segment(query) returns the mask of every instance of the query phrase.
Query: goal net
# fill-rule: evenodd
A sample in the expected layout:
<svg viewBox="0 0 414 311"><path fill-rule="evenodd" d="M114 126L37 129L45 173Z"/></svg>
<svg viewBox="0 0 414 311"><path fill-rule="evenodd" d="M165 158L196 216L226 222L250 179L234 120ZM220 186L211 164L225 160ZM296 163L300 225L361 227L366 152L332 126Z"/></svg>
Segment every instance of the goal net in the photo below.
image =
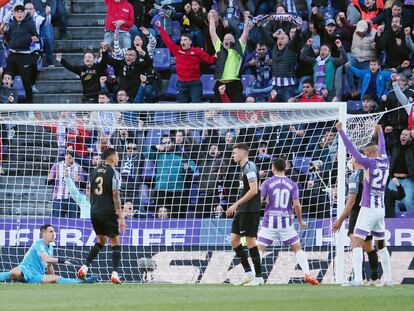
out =
<svg viewBox="0 0 414 311"><path fill-rule="evenodd" d="M151 105L52 105L37 106L17 105L0 106L1 139L2 143L0 189L0 270L9 270L20 262L28 248L40 235L40 225L51 223L57 233L55 244L58 256L73 259L77 264L73 266L56 265L56 273L75 278L75 272L83 262L96 239L90 221L90 204L87 194L88 173L99 163L102 151L111 146L118 150L120 160L117 169L122 175L121 201L126 215L127 230L121 237L122 246L120 275L125 282L190 283L231 283L240 277L243 270L230 245L231 219L226 217L225 210L237 200L240 181L240 167L235 164L231 156L233 143L244 142L250 146L249 159L257 165L262 181L271 176L271 160L281 156L289 162L287 175L299 185L303 217L307 224L306 229L300 229L295 221L301 244L308 257L312 275L323 283L340 282L347 273L344 231L335 240L331 233L332 220L343 207L345 200L345 150L336 137L335 124L338 119L347 124L352 140L361 146L371 140L373 117L360 116L346 120L346 105L341 103L305 104L285 103L281 104L249 104L249 111L241 110L243 105L229 104L171 105L167 104ZM301 283L303 274L288 247L277 241L266 252L263 262L264 277L267 283ZM111 250L107 245L92 264L91 271L107 281L111 271Z"/></svg>

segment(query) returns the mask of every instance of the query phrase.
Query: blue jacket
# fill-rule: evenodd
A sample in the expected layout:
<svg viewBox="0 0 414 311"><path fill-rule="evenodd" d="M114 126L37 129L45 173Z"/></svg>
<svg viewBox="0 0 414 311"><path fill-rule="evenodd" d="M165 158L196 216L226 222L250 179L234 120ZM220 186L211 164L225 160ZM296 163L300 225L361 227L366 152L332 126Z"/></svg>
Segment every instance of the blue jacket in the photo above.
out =
<svg viewBox="0 0 414 311"><path fill-rule="evenodd" d="M388 89L386 88L386 84L391 78L392 72L386 71L382 71L380 68L376 76L376 93L378 98L380 99L382 95L386 95L388 93ZM369 69L361 70L356 68L352 66L350 66L351 71L358 77L361 79L361 101L369 87L372 74L372 73Z"/></svg>

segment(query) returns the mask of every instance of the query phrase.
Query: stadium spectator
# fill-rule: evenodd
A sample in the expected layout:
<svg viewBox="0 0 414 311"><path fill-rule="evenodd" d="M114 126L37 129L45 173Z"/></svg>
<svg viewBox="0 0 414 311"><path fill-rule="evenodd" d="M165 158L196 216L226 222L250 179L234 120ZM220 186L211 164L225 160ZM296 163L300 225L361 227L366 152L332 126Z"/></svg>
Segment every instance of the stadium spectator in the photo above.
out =
<svg viewBox="0 0 414 311"><path fill-rule="evenodd" d="M141 173L141 154L138 152L140 151L137 145L133 143L129 143L126 147L127 152L123 156L121 162L120 168L120 172L122 179L122 188L125 192L125 196L130 197L134 197L138 191L138 185L139 177Z"/></svg>
<svg viewBox="0 0 414 311"><path fill-rule="evenodd" d="M410 212L414 211L414 143L412 139L410 130L405 129L401 133L399 141L395 143L391 151L390 170L390 178L397 178L399 182L404 188L406 192L406 197L400 202L398 202L396 206L401 210L405 207L405 210ZM397 190L395 184L391 183L389 188L392 190Z"/></svg>
<svg viewBox="0 0 414 311"><path fill-rule="evenodd" d="M383 95L387 95L388 89L386 84L391 78L392 73L381 69L380 61L377 59L371 59L369 65L369 69L358 69L348 63L344 65L351 70L351 72L359 78L361 79L361 86L360 91L361 99L367 94L374 98L377 103L379 103Z"/></svg>
<svg viewBox="0 0 414 311"><path fill-rule="evenodd" d="M384 9L384 0L367 0L363 1L357 0L352 0L352 5L351 3L348 9L348 14L350 17L351 22L355 23L361 19L367 21L371 21L374 23L373 26L376 30L378 26L377 22L375 23L375 19Z"/></svg>
<svg viewBox="0 0 414 311"><path fill-rule="evenodd" d="M400 140L401 132L408 127L408 119L409 107L407 106L414 98L414 91L407 86L407 79L404 75L400 74L392 76L393 83L392 84L392 90L387 95L382 97L381 106L381 111L391 111L383 115L380 122L383 127L387 144L387 148L390 153L392 146ZM406 110L402 109L395 109L402 106L404 106Z"/></svg>
<svg viewBox="0 0 414 311"><path fill-rule="evenodd" d="M289 99L289 102L325 102L325 98L317 93L316 94L314 84L311 79L307 79L302 82L302 86L303 92L295 97Z"/></svg>
<svg viewBox="0 0 414 311"><path fill-rule="evenodd" d="M359 113L364 114L371 114L379 112L379 106L371 96L367 94L368 95L364 95L362 103L362 107Z"/></svg>
<svg viewBox="0 0 414 311"><path fill-rule="evenodd" d="M66 151L64 160L53 165L48 175L48 184L54 186L52 201L52 217L64 217L75 218L79 217L79 211L77 205L70 196L68 185L64 182L65 171L68 171L67 174L77 185L77 187L80 187L82 183L86 182L86 173L80 165L74 161L74 151Z"/></svg>
<svg viewBox="0 0 414 311"><path fill-rule="evenodd" d="M244 61L243 70L245 72L253 74L255 76L255 80L250 84L248 89L246 93L260 99L265 100L268 98L269 92L273 89L272 82L272 64L271 53L264 42L257 43L255 51L247 55Z"/></svg>
<svg viewBox="0 0 414 311"><path fill-rule="evenodd" d="M240 72L244 54L245 54L246 46L250 30L253 28L253 24L249 22L244 24L243 32L240 38L236 41L235 36L229 33L224 36L223 43L219 38L216 31L214 14L212 10L209 14L209 26L210 36L216 52L217 54L217 58L215 68L215 74L214 76L217 81L214 87L214 102L221 102L220 94L218 89L222 84L226 84L226 91L228 96L232 102L243 102L243 87L240 78Z"/></svg>
<svg viewBox="0 0 414 311"><path fill-rule="evenodd" d="M219 40L223 40L225 35L227 34L227 30L225 29L223 25L223 21L215 10L211 10L208 14L208 27L209 27L210 19L210 15L212 18L216 30L217 36L221 39ZM208 31L206 37L206 50L210 55L214 55L216 53L215 48L210 35L209 28Z"/></svg>
<svg viewBox="0 0 414 311"><path fill-rule="evenodd" d="M104 41L108 43L112 48L114 41L114 35L115 31L119 31L119 39L121 48L129 48L131 45L131 36L129 32L130 28L134 25L134 9L132 5L126 0L105 0L107 7L107 11L105 23L105 32Z"/></svg>
<svg viewBox="0 0 414 311"><path fill-rule="evenodd" d="M113 143L114 148L118 153L122 160L127 153L127 147L132 144L135 145L141 146L143 145L143 141L138 141L134 135L133 131L130 131L124 128L120 128L122 129L117 129L113 134L111 138L111 140Z"/></svg>
<svg viewBox="0 0 414 311"><path fill-rule="evenodd" d="M344 65L347 61L346 53L339 38L335 42L335 46L340 50L340 57L338 58L332 56L330 46L326 44L322 44L320 49L319 56L315 58L309 56L309 50L311 49L312 39L309 39L306 43L305 47L301 50L300 58L307 63L313 65L314 75L314 83L316 92L320 92L327 101L332 101L335 95L334 84L337 82L336 69L340 66ZM338 78L342 79L342 75Z"/></svg>
<svg viewBox="0 0 414 311"><path fill-rule="evenodd" d="M196 207L196 217L203 218L207 218L211 217L217 213L222 213L223 209L220 203L220 185L221 179L224 173L225 163L222 154L219 149L219 144L215 143L211 143L207 153L198 162L198 166L200 169L200 174L198 200Z"/></svg>
<svg viewBox="0 0 414 311"><path fill-rule="evenodd" d="M264 141L261 141L257 150L257 154L254 159L254 163L255 163L259 171L259 176L261 181L263 181L268 178L272 176L272 171L271 167L272 161L275 158L269 153L268 148L268 143Z"/></svg>
<svg viewBox="0 0 414 311"><path fill-rule="evenodd" d="M195 46L202 48L205 48L205 38L208 31L208 21L206 11L201 0L192 0L184 6L185 17L188 18L190 24L188 28L189 28L189 33Z"/></svg>
<svg viewBox="0 0 414 311"><path fill-rule="evenodd" d="M0 103L17 103L18 101L18 91L14 88L13 87L13 78L11 74L7 72L4 72L3 75L2 79L2 83L0 87Z"/></svg>
<svg viewBox="0 0 414 311"><path fill-rule="evenodd" d="M241 19L242 20L245 9L242 0L235 0L231 1L225 0L216 0L217 5L213 5L213 9L218 12L218 14L223 21L224 28L228 28L230 32L234 34L236 38L240 38L242 32L239 27ZM215 39L212 43L214 44Z"/></svg>
<svg viewBox="0 0 414 311"><path fill-rule="evenodd" d="M56 60L64 67L70 71L76 74L80 77L82 85L82 91L83 95L82 100L83 103L96 103L98 99L98 95L101 91L101 87L100 78L103 74L105 67L105 63L95 63L95 56L92 51L86 51L84 55L83 65L73 65L68 62L63 58L61 53L56 53Z"/></svg>
<svg viewBox="0 0 414 311"><path fill-rule="evenodd" d="M155 185L153 189L155 194L157 211L158 214L160 208L166 208L169 214L172 218L185 217L188 210L189 196L189 189L185 189L185 181L189 179L187 175L192 175L196 170L196 164L191 160L185 159L180 155L176 153L174 143L170 137L163 137L161 144L149 146L146 155L149 160L154 160L156 164L155 169Z"/></svg>
<svg viewBox="0 0 414 311"><path fill-rule="evenodd" d="M138 53L143 52L148 53L151 59L154 57L154 53L157 43L156 39L147 28L141 26L140 30L141 34L134 36L133 42L133 46L137 51ZM114 48L113 55L114 53L114 58L119 59L125 59L125 54L128 48L120 48L119 43L119 35L114 34ZM146 42L148 44L143 44Z"/></svg>
<svg viewBox="0 0 414 311"><path fill-rule="evenodd" d="M372 23L374 24L378 24L379 25L384 24L386 29L387 29L391 28L392 20L395 16L401 18L401 23L404 28L407 27L411 27L413 24L412 16L410 11L405 9L404 11L403 6L403 5L400 1L396 0L392 2L392 6L389 8L387 8L382 12L372 19Z"/></svg>
<svg viewBox="0 0 414 311"><path fill-rule="evenodd" d="M125 60L119 60L112 57L109 52L108 47L104 42L101 43L102 55L102 63L113 65L116 75L119 79L119 89L122 89L126 91L129 98L135 98L140 84L140 74L145 75L152 67L152 61L148 54L142 48L139 52L134 48L129 48L125 53Z"/></svg>
<svg viewBox="0 0 414 311"><path fill-rule="evenodd" d="M311 21L313 21L314 26L316 30L320 37L320 42L321 46L325 44L331 47L331 52L333 57L339 57L340 55L339 47L336 46L336 42L338 39L342 39L339 34L335 20L333 16L329 16L325 21L323 15L319 13L316 7L313 7L312 10Z"/></svg>
<svg viewBox="0 0 414 311"><path fill-rule="evenodd" d="M176 45L171 39L166 30L161 25L160 20L157 20L154 25L159 29L161 38L169 50L176 58L176 67L178 79L177 82L177 102L180 103L190 103L188 102L199 103L202 101L202 84L200 80L200 65L202 61L210 65L215 64L215 58L202 50L203 49L192 47L192 40L190 34L182 34L180 40L180 45Z"/></svg>
<svg viewBox="0 0 414 311"><path fill-rule="evenodd" d="M398 201L402 200L404 199L406 195L404 187L401 184L398 179L399 178L393 178L388 182L388 186L386 189L384 198L385 214L385 218L395 218ZM390 190L391 184L394 184L397 189L397 190Z"/></svg>
<svg viewBox="0 0 414 311"><path fill-rule="evenodd" d="M32 60L30 47L32 42L39 42L39 36L36 30L36 26L32 18L24 13L25 9L23 5L15 5L13 13L13 19L9 24L8 30L4 34L4 38L8 44L10 54L7 59L7 66L5 71L8 72L13 76L20 75L24 86L26 96L25 101L31 103L33 100L31 84L32 78Z"/></svg>
<svg viewBox="0 0 414 311"><path fill-rule="evenodd" d="M376 38L375 40L377 52L380 53L385 52L386 58L385 56L384 68L394 69L402 65L404 61L410 60L410 50L407 45L406 38L404 31L401 24L401 17L393 17L392 20L390 29L385 28L384 30L382 26L378 28Z"/></svg>

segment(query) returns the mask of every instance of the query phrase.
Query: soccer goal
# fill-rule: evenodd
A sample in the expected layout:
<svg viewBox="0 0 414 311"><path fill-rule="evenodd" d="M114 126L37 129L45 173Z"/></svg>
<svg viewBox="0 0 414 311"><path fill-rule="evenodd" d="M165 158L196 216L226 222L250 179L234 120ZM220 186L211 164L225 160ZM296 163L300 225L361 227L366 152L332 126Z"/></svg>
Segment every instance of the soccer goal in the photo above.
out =
<svg viewBox="0 0 414 311"><path fill-rule="evenodd" d="M119 155L118 170L122 176L121 200L126 215L127 231L121 236L122 246L120 275L123 281L137 283L230 283L239 278L243 271L240 262L235 258L229 242L232 219L226 217L225 211L237 198L240 182L240 168L232 160L232 144L244 141L250 148L249 158L258 166L261 181L271 176L271 160L281 156L288 161L287 175L299 185L303 217L307 224L306 229L300 229L295 221L302 245L308 256L312 275L323 283L341 283L347 273L346 236L344 227L335 238L331 232L332 220L345 208L346 154L343 146L336 137L335 124L337 120L342 121L353 141L360 146L368 142L373 135L372 124L377 121L371 116L360 116L347 119L345 103L258 103L252 104L139 104L80 105L0 105L0 119L2 144L0 186L0 270L8 270L19 263L28 247L39 237L41 224L51 223L57 232L56 247L58 255L73 259L80 265L96 239L90 221L90 203L87 196L88 173L99 163L101 151L110 146L117 148ZM276 242L263 257L264 277L268 284L304 282L294 256L285 245ZM103 281L108 280L111 263L110 249L106 247L91 266L91 272L100 275ZM58 265L55 270L64 276L74 277L77 266Z"/></svg>

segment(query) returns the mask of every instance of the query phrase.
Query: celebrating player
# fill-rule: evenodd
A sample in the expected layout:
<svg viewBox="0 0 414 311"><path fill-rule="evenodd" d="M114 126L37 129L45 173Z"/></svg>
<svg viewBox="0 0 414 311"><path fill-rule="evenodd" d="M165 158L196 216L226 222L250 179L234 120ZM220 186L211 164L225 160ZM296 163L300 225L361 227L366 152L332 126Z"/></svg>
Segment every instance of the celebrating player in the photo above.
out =
<svg viewBox="0 0 414 311"><path fill-rule="evenodd" d="M385 223L384 219L385 215L384 200L385 190L389 172L389 161L386 153L384 136L380 125L375 125L375 130L378 136L378 145L374 143L370 143L366 145L364 150L365 156L358 152L343 130L341 122L337 122L336 127L345 145L358 164L362 166L364 170L364 178L360 212L355 226L352 255L352 260L355 278L349 285L356 286L362 286L362 272L363 252L362 248L364 241L370 233L372 234L379 250L384 277L384 283L381 285L392 285L390 259L390 255L386 247L385 238Z"/></svg>
<svg viewBox="0 0 414 311"><path fill-rule="evenodd" d="M0 282L8 280L13 280L22 282L36 284L45 283L69 284L90 283L96 282L96 277L92 276L84 280L64 278L58 275L55 275L53 265L57 263L62 264L72 264L68 259L53 257L53 247L51 244L55 238L55 231L51 224L45 224L40 227L42 238L32 244L19 266L14 268L10 271L0 273Z"/></svg>
<svg viewBox="0 0 414 311"><path fill-rule="evenodd" d="M77 274L79 278L85 278L89 267L94 259L98 254L100 250L104 247L109 236L112 248L112 261L113 269L111 277L111 282L115 284L121 283L118 274L118 269L120 261L120 247L119 232L123 232L126 227L120 199L121 179L121 174L114 169L118 164L119 159L117 151L112 148L107 148L102 154L102 158L105 162L93 170L90 175L91 214L91 220L93 228L97 236L97 241L90 251L85 263L79 270Z"/></svg>
<svg viewBox="0 0 414 311"><path fill-rule="evenodd" d="M228 208L226 212L227 216L235 215L232 223L231 244L236 254L241 260L242 265L245 271L245 275L234 285L247 285L256 286L264 283L261 273L261 264L260 255L256 243L256 239L260 218L260 214L261 206L259 188L259 173L255 164L248 159L249 147L243 143L233 145L233 160L242 167L240 195L238 201ZM252 272L248 261L248 257L240 241L241 236L245 236L250 255L254 265L255 273Z"/></svg>
<svg viewBox="0 0 414 311"><path fill-rule="evenodd" d="M284 159L278 158L272 161L272 171L274 176L264 181L261 187L261 197L267 202L261 228L258 234L257 240L259 251L264 253L267 247L271 245L278 238L286 245L290 245L293 252L295 252L297 261L304 273L304 281L314 285L319 285L319 282L309 274L309 266L306 254L301 248L299 238L293 224L293 208L298 219L299 225L305 229L306 223L302 220L301 211L301 205L299 201L299 194L298 185L285 175L286 163Z"/></svg>
<svg viewBox="0 0 414 311"><path fill-rule="evenodd" d="M363 177L364 171L361 166L357 164L355 159L352 157L352 169L355 171L348 177L348 185L349 185L347 202L344 210L332 226L332 230L334 233L339 231L343 222L349 215L348 232L348 236L353 243L354 237L353 233L360 210L360 204L362 195L363 181ZM373 246L372 236L370 233L365 239L363 245L363 250L367 253L369 261L371 273L371 279L369 283L371 285L375 285L378 279L378 255Z"/></svg>

